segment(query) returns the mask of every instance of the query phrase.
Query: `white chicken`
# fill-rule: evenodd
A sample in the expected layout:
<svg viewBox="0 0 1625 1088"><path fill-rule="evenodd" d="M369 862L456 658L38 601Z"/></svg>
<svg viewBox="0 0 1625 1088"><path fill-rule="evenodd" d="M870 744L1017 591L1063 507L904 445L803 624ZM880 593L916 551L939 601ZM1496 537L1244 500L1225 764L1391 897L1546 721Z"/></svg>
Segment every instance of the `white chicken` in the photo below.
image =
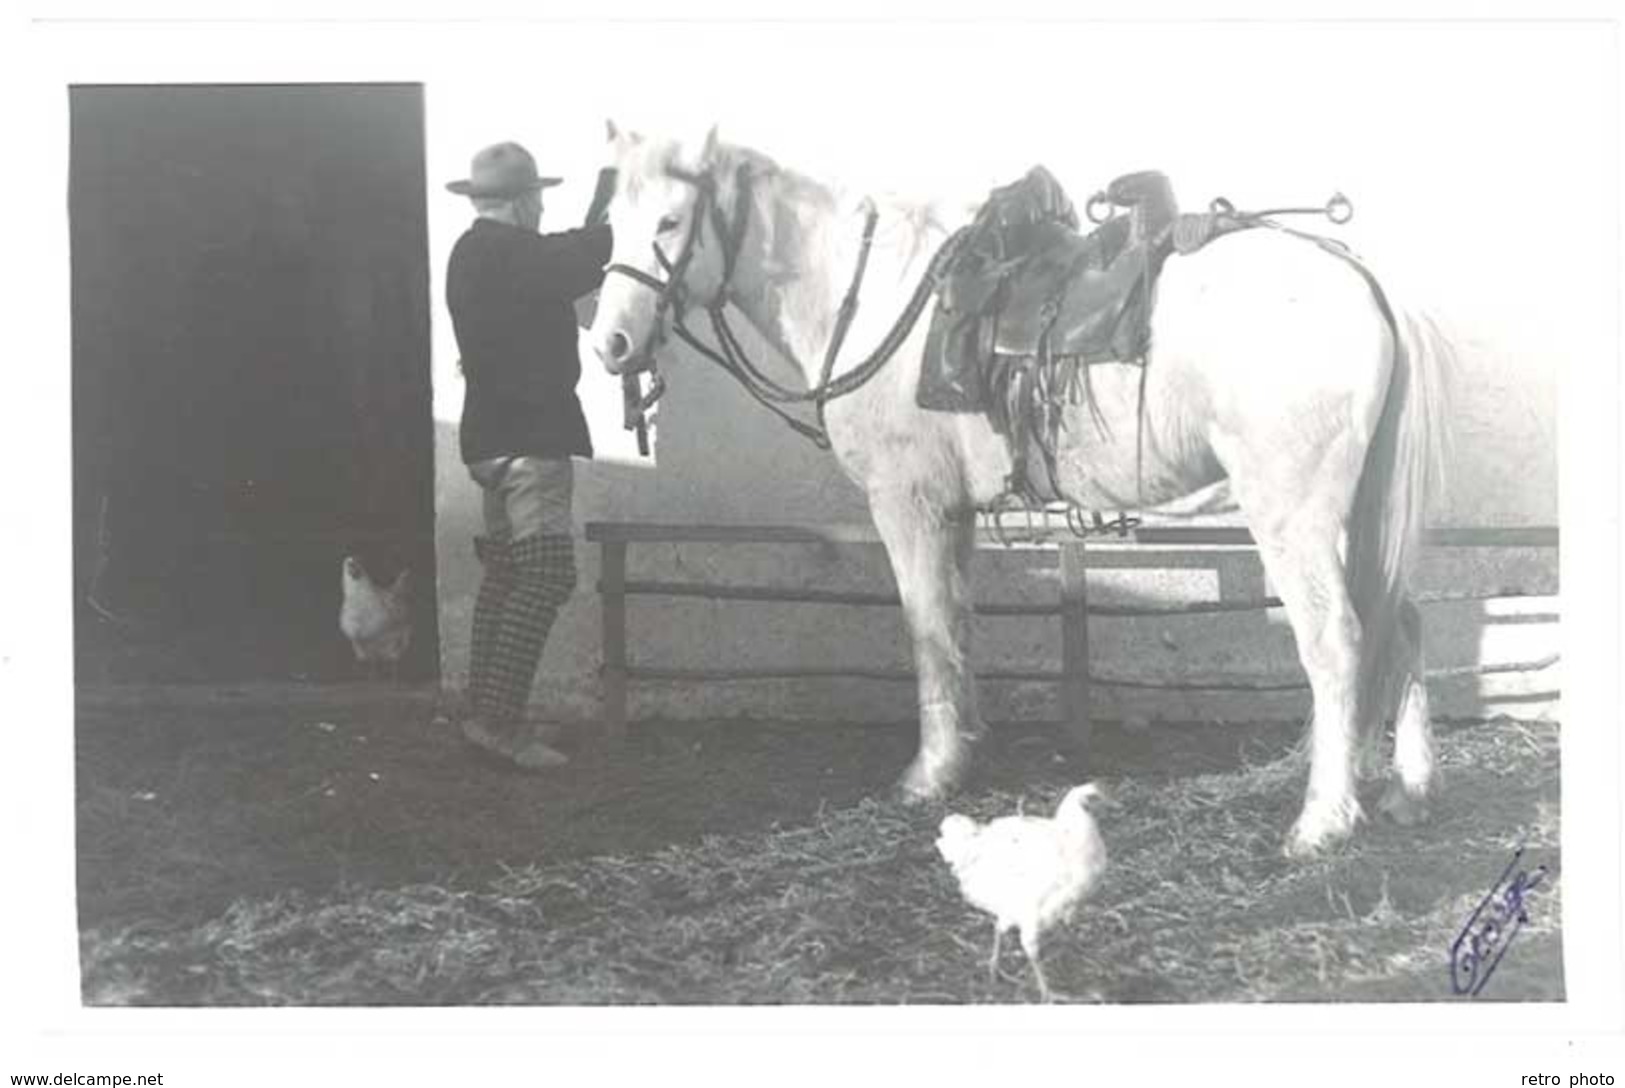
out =
<svg viewBox="0 0 1625 1088"><path fill-rule="evenodd" d="M1099 796L1098 788L1091 783L1068 791L1051 819L1022 815L1002 817L983 825L964 815L950 814L942 820L936 848L952 869L966 902L994 915L994 943L988 971L996 978L1003 932L1017 927L1023 947L1035 973L1043 1000L1049 1001L1052 995L1040 961L1042 938L1054 925L1070 921L1077 908L1099 880L1107 864L1106 848L1087 803Z"/></svg>
<svg viewBox="0 0 1625 1088"><path fill-rule="evenodd" d="M343 599L339 617L339 627L351 644L357 660L369 673L387 669L393 677L411 640L411 625L409 611L409 571L403 569L392 584L383 587L374 582L359 559L352 556L344 559L342 566Z"/></svg>

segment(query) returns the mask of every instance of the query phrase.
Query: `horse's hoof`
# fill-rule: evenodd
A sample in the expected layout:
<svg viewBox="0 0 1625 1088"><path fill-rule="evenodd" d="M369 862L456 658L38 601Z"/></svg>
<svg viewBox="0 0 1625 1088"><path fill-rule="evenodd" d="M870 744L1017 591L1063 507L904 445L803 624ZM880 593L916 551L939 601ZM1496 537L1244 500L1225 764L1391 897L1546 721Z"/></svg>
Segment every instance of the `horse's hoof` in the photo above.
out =
<svg viewBox="0 0 1625 1088"><path fill-rule="evenodd" d="M1330 847L1335 840L1326 836L1316 837L1301 831L1295 827L1283 846L1282 853L1289 860L1296 861L1311 860Z"/></svg>
<svg viewBox="0 0 1625 1088"><path fill-rule="evenodd" d="M892 792L897 802L909 806L922 806L943 799L948 791L934 792L929 788L913 781L907 775L895 782Z"/></svg>
<svg viewBox="0 0 1625 1088"><path fill-rule="evenodd" d="M911 770L900 778L895 785L893 791L899 801L906 805L925 805L944 800L953 792L955 783L951 781L930 779Z"/></svg>
<svg viewBox="0 0 1625 1088"><path fill-rule="evenodd" d="M1379 802L1379 811L1400 826L1410 827L1423 823L1428 819L1429 811L1426 793L1413 792L1396 781L1388 786Z"/></svg>
<svg viewBox="0 0 1625 1088"><path fill-rule="evenodd" d="M1297 860L1313 858L1349 838L1360 819L1360 812L1357 802L1313 811L1306 809L1296 822L1283 848L1286 858Z"/></svg>
<svg viewBox="0 0 1625 1088"><path fill-rule="evenodd" d="M905 804L923 804L942 800L952 793L961 782L968 766L968 752L961 752L953 757L928 763L917 757L896 783L895 792Z"/></svg>

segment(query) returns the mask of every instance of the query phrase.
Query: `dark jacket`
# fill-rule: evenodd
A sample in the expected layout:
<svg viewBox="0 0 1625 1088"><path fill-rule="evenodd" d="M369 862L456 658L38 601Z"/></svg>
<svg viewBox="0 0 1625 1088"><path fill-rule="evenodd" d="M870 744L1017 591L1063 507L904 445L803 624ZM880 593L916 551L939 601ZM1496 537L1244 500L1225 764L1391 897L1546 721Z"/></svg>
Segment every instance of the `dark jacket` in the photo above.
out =
<svg viewBox="0 0 1625 1088"><path fill-rule="evenodd" d="M612 246L608 225L544 234L487 219L478 219L454 246L447 270L447 297L466 381L460 440L465 464L502 456L591 457L591 439L575 389L581 374L573 301L599 286Z"/></svg>

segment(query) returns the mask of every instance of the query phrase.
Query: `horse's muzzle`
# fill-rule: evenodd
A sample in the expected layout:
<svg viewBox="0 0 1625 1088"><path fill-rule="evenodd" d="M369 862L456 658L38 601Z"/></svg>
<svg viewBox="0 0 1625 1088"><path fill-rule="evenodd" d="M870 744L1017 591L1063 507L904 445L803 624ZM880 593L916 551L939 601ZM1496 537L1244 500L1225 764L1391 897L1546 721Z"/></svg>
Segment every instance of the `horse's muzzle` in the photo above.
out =
<svg viewBox="0 0 1625 1088"><path fill-rule="evenodd" d="M595 351L608 372L615 375L635 374L655 370L655 349L658 345L658 339L648 344L641 350L635 349L632 339L622 330L614 330L594 344Z"/></svg>
<svg viewBox="0 0 1625 1088"><path fill-rule="evenodd" d="M635 372L631 339L623 331L615 330L606 337L600 338L593 346L596 353L607 370L612 374Z"/></svg>

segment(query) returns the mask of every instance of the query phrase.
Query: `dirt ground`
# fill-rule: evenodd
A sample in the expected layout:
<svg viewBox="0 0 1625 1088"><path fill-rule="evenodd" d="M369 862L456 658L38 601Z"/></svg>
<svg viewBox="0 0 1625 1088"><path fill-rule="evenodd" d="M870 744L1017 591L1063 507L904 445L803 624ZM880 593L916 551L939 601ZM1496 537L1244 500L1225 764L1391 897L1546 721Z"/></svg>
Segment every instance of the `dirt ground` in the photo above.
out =
<svg viewBox="0 0 1625 1088"><path fill-rule="evenodd" d="M992 926L962 901L931 845L942 813L1046 812L1068 785L1087 777L1103 781L1112 801L1099 817L1113 863L1100 892L1046 954L1046 970L1062 995L1104 1001L1449 1000L1449 944L1519 845L1547 871L1524 927L1481 999L1562 999L1557 724L1506 720L1439 724L1442 792L1425 827L1369 823L1351 844L1313 862L1287 862L1278 849L1300 801L1304 777L1289 755L1300 729L1284 725L1099 727L1087 769L1065 762L1046 729L999 728L966 790L947 807L910 808L884 799L917 742L911 726L747 722L642 724L619 752L577 742L571 767L541 776L513 771L480 758L434 718L431 692L358 686L103 688L80 691L76 728L79 898L84 996L88 1003L192 1004L1034 1001L1031 974L1012 940L997 980L984 969Z"/></svg>

